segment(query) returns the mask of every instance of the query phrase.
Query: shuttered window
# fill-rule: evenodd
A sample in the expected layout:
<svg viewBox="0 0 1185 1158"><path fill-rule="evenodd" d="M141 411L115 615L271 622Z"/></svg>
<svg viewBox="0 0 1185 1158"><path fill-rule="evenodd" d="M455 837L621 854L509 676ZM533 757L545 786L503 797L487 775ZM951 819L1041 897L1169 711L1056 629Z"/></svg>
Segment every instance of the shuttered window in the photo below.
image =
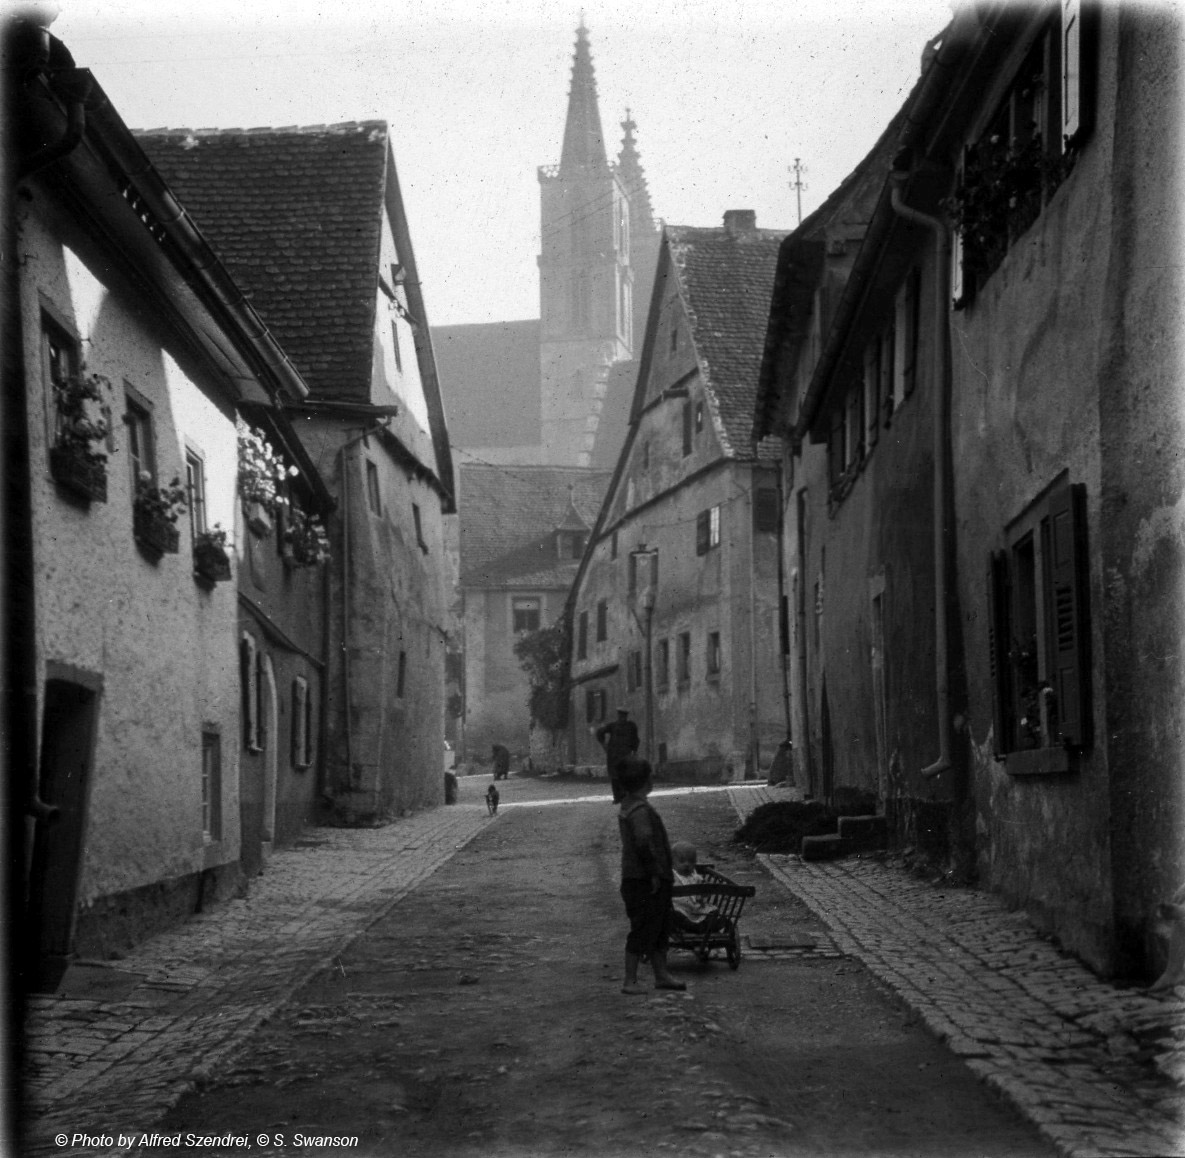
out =
<svg viewBox="0 0 1185 1158"><path fill-rule="evenodd" d="M1091 740L1088 586L1085 552L1084 487L1061 484L1013 526L1007 549L990 556L988 581L990 596L988 636L993 704L994 751L998 759L1007 760L1009 755L1055 748L1075 750L1088 746Z"/></svg>

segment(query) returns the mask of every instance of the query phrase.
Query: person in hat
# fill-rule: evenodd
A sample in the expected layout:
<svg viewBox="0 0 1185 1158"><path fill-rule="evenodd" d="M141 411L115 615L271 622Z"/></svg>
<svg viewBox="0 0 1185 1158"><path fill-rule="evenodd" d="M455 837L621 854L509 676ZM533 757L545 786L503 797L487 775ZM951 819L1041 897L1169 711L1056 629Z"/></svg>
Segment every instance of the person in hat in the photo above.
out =
<svg viewBox="0 0 1185 1158"><path fill-rule="evenodd" d="M607 772L611 787L614 803L620 803L624 793L619 782L619 774L622 763L629 758L637 751L640 741L637 725L629 718L629 710L624 707L617 707L616 719L596 729L595 736L598 742L604 747L606 754Z"/></svg>

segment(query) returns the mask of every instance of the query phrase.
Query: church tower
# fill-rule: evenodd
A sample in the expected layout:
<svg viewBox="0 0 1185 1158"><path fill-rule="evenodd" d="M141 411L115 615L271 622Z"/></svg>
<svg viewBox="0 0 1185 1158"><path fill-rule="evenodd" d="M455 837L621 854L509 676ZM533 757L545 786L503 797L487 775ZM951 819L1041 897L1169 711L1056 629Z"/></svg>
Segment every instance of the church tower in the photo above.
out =
<svg viewBox="0 0 1185 1158"><path fill-rule="evenodd" d="M603 136L587 30L582 21L577 33L560 164L537 170L541 187L540 334L543 461L584 466L589 464L612 365L630 360L642 335L638 325L631 248L635 238L629 181L641 189L649 216L649 197L632 142L633 121L626 121L630 171L609 162ZM648 229L657 242L652 219Z"/></svg>

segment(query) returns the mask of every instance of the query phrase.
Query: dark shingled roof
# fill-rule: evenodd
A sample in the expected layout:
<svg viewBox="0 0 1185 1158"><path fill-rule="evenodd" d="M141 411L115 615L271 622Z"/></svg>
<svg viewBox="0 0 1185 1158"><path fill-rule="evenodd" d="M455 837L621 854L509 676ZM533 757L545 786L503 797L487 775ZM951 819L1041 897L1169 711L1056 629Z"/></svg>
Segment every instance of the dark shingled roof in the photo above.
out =
<svg viewBox="0 0 1185 1158"><path fill-rule="evenodd" d="M470 448L534 446L541 442L541 414L539 320L531 320L432 327L431 333L452 444Z"/></svg>
<svg viewBox="0 0 1185 1158"><path fill-rule="evenodd" d="M753 228L742 229L666 226L665 235L680 282L707 395L712 402L722 447L726 455L750 458L754 407L780 245L788 232ZM760 457L781 452L773 439L769 447L761 446Z"/></svg>
<svg viewBox="0 0 1185 1158"><path fill-rule="evenodd" d="M369 400L377 268L383 214L388 149L386 122L370 121L327 126L250 129L155 130L135 133L146 154L190 212L266 324L301 371L314 396Z"/></svg>
<svg viewBox="0 0 1185 1158"><path fill-rule="evenodd" d="M594 523L612 472L588 468L539 466L499 466L465 463L459 467L460 585L467 588L512 587L517 588L564 589L573 581L579 560L561 560L556 557L555 530L572 523L572 510L590 528Z"/></svg>

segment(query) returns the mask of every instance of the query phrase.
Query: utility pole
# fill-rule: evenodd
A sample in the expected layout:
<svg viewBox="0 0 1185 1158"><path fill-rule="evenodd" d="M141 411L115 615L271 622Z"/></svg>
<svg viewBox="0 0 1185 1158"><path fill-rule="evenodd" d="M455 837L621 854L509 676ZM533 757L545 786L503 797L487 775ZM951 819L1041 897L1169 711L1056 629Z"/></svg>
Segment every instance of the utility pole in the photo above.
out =
<svg viewBox="0 0 1185 1158"><path fill-rule="evenodd" d="M802 213L801 196L803 189L807 187L802 178L807 169L801 164L801 158L795 157L793 166L789 170L794 174L794 179L789 186L797 192L797 212L798 224L801 225Z"/></svg>

